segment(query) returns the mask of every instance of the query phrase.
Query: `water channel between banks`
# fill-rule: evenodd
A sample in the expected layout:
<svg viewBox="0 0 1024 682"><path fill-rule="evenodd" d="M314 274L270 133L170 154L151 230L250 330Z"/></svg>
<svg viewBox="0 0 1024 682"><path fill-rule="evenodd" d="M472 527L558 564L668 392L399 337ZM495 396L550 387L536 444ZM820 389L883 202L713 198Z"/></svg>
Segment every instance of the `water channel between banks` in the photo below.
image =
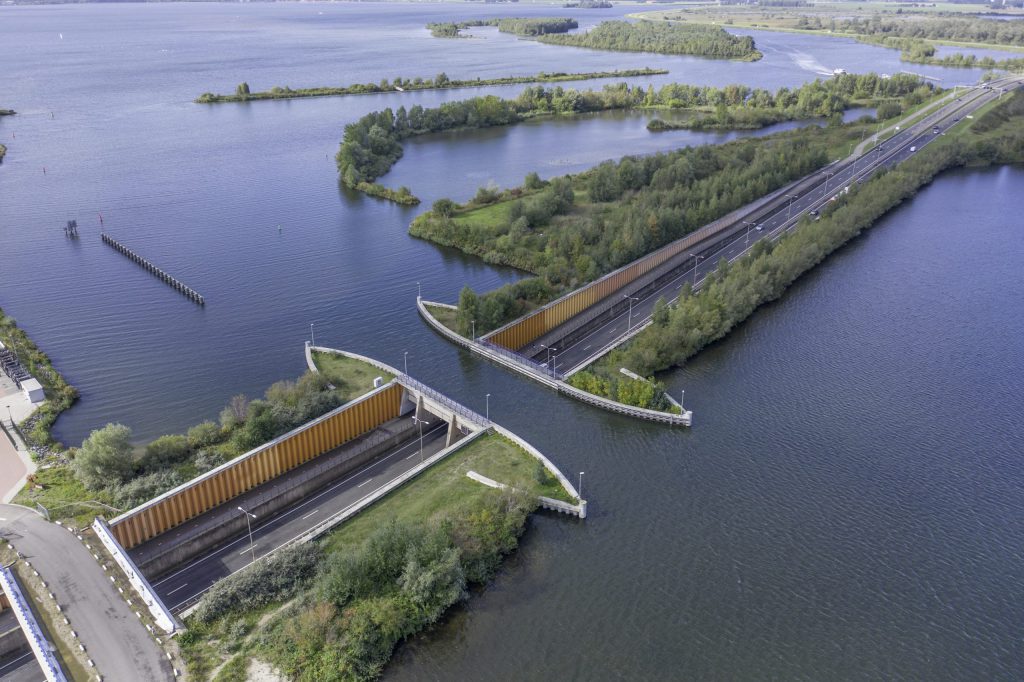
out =
<svg viewBox="0 0 1024 682"><path fill-rule="evenodd" d="M1022 241L1013 217L1024 213L1024 169L1010 168L945 176L681 371L663 378L702 416L692 433L633 422L566 400L444 343L415 314L416 280L428 299L454 300L463 283L484 291L520 275L406 236L414 211L338 191L332 158L344 123L400 100L386 96L199 107L189 101L204 89L230 90L242 79L261 86L362 82L390 76L534 73L547 70L665 67L670 76L636 81L724 84L737 80L774 89L812 79L818 66L900 71L897 52L840 39L752 32L766 58L754 64L570 50L495 37L449 43L420 30L428 20L507 14L502 7L280 4L268 5L152 5L0 8L0 34L12 55L5 105L20 112L0 122L0 140L10 148L0 172L0 232L7 255L0 269L0 305L20 322L82 393L82 402L58 423L58 436L74 442L110 418L130 424L142 439L181 429L216 413L233 393L259 394L268 384L303 371L294 349L315 322L317 343L351 348L397 365L409 350L410 372L481 412L489 392L491 415L549 455L570 476L582 470L591 519L581 528L541 515L532 520L522 548L494 584L430 635L401 648L387 679L628 678L848 678L1009 679L1024 666L1016 633L1024 620L1022 496L1020 397L1012 383L1024 370L1019 356ZM514 185L531 169L550 176L635 151L653 151L638 119L570 125L537 123L429 144L411 143L385 184L408 184L427 204L443 194L464 200L488 180ZM189 303L99 243L98 211L111 231L206 295L205 310ZM400 103L432 105L467 93L414 93ZM977 79L977 70L919 69L957 83ZM79 242L64 242L59 227L76 216L85 229ZM687 143L686 132L654 136L667 149ZM417 72L380 74L380 64L416 64ZM551 13L544 8L516 7L516 14Z"/></svg>

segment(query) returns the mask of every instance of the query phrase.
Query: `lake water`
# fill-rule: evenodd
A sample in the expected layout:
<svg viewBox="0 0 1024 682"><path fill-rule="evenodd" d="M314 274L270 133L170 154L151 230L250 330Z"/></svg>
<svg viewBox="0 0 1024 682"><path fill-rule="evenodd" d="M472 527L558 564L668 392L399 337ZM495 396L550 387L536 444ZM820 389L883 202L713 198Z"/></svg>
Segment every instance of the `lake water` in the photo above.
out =
<svg viewBox="0 0 1024 682"><path fill-rule="evenodd" d="M18 319L83 395L80 403L59 420L55 434L73 444L107 421L123 421L143 440L212 417L234 393L254 394L303 370L301 347L313 322L316 341L399 363L407 350L411 373L481 410L488 392L493 416L540 447L567 472L582 471L593 515L584 523L540 515L501 578L441 627L403 648L387 675L393 679L631 678L844 678L1009 679L1024 667L1018 634L1023 623L1022 552L1019 376L1021 231L1010 218L1024 211L1020 168L948 175L687 367L664 378L697 413L689 432L633 422L564 399L453 348L425 327L413 310L418 281L426 297L453 301L464 284L486 290L521 275L407 236L407 224L418 211L339 190L333 159L345 124L372 110L487 94L514 95L523 86L210 106L190 103L202 91L229 92L244 79L255 89L343 84L446 73L452 78L659 66L672 73L633 82L796 86L834 68L898 73L898 53L848 40L750 31L766 58L753 64L546 46L479 29L468 40L434 40L422 26L429 21L481 16L565 14L568 10L520 6L280 3L0 7L5 82L0 104L20 113L0 120L0 140L10 148L0 171L0 306ZM428 204L443 195L463 199L488 182L512 185L533 169L550 178L612 158L728 139L721 133L647 133L645 115L610 113L574 121L534 121L515 127L429 136L412 141L384 183L407 185ZM207 296L205 309L190 303L98 241L100 212L105 230ZM913 66L947 85L975 81L981 71ZM633 8L574 12L587 25ZM82 239L67 242L60 228L74 217Z"/></svg>

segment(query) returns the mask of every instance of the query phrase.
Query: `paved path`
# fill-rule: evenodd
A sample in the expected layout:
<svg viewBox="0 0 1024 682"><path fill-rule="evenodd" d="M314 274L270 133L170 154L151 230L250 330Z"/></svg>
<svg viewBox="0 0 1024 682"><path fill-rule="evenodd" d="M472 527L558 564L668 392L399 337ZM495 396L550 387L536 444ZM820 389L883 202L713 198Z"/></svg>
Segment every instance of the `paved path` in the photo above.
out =
<svg viewBox="0 0 1024 682"><path fill-rule="evenodd" d="M100 673L110 682L152 682L174 679L169 662L121 596L113 588L107 575L80 541L63 527L49 522L29 509L14 505L0 504L0 534L31 561L33 567L47 582Z"/></svg>

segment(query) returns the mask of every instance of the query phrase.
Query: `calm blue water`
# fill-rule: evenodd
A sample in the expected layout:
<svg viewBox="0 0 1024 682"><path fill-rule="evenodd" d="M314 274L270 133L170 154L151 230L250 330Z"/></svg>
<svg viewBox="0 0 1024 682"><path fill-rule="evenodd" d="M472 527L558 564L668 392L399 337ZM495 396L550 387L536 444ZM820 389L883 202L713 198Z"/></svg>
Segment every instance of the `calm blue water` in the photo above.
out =
<svg viewBox="0 0 1024 682"><path fill-rule="evenodd" d="M333 160L344 125L371 110L486 94L514 95L520 87L210 106L190 103L201 91L230 91L243 79L255 88L352 83L446 72L451 78L653 66L672 73L635 81L795 86L834 68L899 72L898 53L846 40L751 31L766 59L752 64L545 46L480 29L472 40L433 40L423 26L427 21L510 14L501 6L280 3L0 7L4 78L0 104L20 113L0 121L0 140L10 148L0 171L0 306L18 319L82 393L82 401L58 422L57 435L72 444L108 420L129 423L141 440L212 417L234 393L258 394L270 383L302 372L301 346L313 322L317 341L398 362L407 350L411 372L479 409L490 392L492 415L538 445L568 472L582 471L594 516L582 525L540 515L505 575L440 628L402 649L390 678L797 679L868 678L1011 679L1024 667L1019 637L1022 624L1020 412L1019 302L1024 285L1019 276L1022 169L946 176L690 366L665 378L697 412L697 427L687 432L631 422L567 401L456 350L429 331L413 312L417 281L427 297L453 301L464 283L486 290L520 275L406 236L415 211L339 190ZM612 114L417 139L384 182L407 185L428 204L440 196L467 197L488 181L512 185L533 169L547 176L580 170L604 159L728 139L715 133L648 134L643 115ZM188 302L98 241L100 212L107 231L207 296L205 310ZM948 84L974 81L978 70L920 68ZM631 10L618 8L577 13L586 24ZM60 226L77 218L83 238L68 243ZM566 11L516 5L514 14L561 14Z"/></svg>

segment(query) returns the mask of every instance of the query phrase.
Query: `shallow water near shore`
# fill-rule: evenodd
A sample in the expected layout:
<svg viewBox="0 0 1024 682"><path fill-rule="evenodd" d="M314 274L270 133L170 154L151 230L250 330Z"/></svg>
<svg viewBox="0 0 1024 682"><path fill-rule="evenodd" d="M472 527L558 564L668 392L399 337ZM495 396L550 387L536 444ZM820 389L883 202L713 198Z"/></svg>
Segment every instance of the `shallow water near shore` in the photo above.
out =
<svg viewBox="0 0 1024 682"><path fill-rule="evenodd" d="M848 679L853 678L1012 679L1024 666L1018 633L1024 617L1021 427L1021 259L1024 168L949 173L809 275L782 298L664 381L696 411L692 431L634 422L566 400L450 346L418 319L413 305L419 281L426 298L453 302L464 283L485 290L522 275L407 236L407 224L418 212L338 189L333 157L344 125L371 110L490 94L512 96L523 86L206 106L190 103L202 91L229 92L244 79L255 89L343 84L446 73L452 78L658 66L671 74L630 81L796 86L831 68L898 72L898 53L844 39L750 31L766 58L755 64L560 48L477 29L472 40L438 41L421 27L429 21L510 14L509 8L471 5L283 4L0 7L0 34L8 54L3 102L20 115L0 119L0 139L10 150L0 170L0 305L20 322L83 396L57 424L57 436L73 444L106 421L124 421L143 440L214 416L233 393L254 394L303 370L302 343L313 329L317 343L365 353L397 366L408 350L410 373L481 411L488 392L492 416L546 452L575 482L581 470L591 515L584 523L539 513L502 575L434 631L401 647L386 679ZM488 181L512 185L533 169L545 177L582 170L604 159L725 140L723 133L646 133L646 115L616 113L417 138L383 183L408 186L428 204L443 195L465 200ZM101 243L99 213L108 232L206 296L206 308L197 307ZM920 67L946 84L972 82L981 71ZM585 26L634 8L574 12ZM573 14L569 9L516 6L515 15ZM60 228L77 218L82 238L67 242Z"/></svg>

